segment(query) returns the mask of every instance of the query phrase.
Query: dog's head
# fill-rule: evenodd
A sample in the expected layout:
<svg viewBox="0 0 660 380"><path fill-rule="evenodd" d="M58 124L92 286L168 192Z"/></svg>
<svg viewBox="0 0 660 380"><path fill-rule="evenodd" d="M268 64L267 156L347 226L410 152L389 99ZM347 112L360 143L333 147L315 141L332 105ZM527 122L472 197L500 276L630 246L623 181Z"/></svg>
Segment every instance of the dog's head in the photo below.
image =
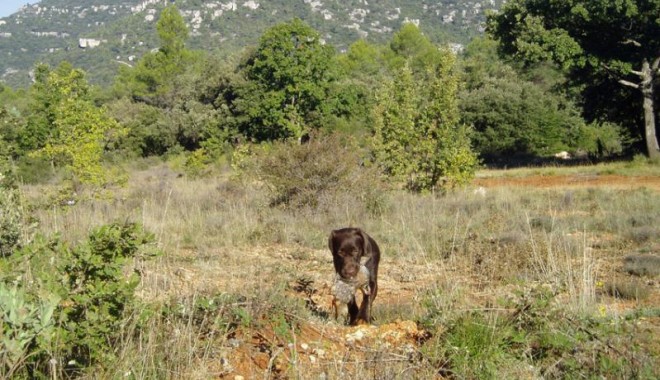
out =
<svg viewBox="0 0 660 380"><path fill-rule="evenodd" d="M342 277L346 279L352 279L358 274L360 267L360 262L362 257L370 257L372 252L370 241L367 234L358 228L346 228L332 231L329 238L329 248L333 256L333 261L336 272Z"/></svg>

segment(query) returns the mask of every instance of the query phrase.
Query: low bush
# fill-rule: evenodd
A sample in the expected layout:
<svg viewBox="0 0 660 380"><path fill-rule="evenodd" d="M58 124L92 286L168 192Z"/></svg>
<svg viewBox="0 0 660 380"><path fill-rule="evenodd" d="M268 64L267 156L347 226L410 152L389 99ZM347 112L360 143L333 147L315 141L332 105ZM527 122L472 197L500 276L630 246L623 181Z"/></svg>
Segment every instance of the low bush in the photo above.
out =
<svg viewBox="0 0 660 380"><path fill-rule="evenodd" d="M19 378L30 378L65 373L69 376L84 370L93 364L111 365L114 355L113 344L118 338L127 314L134 306L134 291L139 281L139 272L127 273L130 261L147 253L144 247L153 241L153 236L136 224L130 223L120 224L116 223L101 227L91 232L87 241L76 246L71 246L57 238L47 239L41 237L0 261L0 295L4 321L3 339L8 340L4 347L12 347L11 351L1 357L0 369Z"/></svg>
<svg viewBox="0 0 660 380"><path fill-rule="evenodd" d="M31 361L30 357L40 356L46 353L47 349L51 344L54 336L55 324L54 312L59 302L59 297L52 293L41 299L34 299L17 285L11 285L0 282L0 320L2 324L0 339L0 378L12 378L14 374L20 374Z"/></svg>
<svg viewBox="0 0 660 380"><path fill-rule="evenodd" d="M308 143L302 144L291 142L275 143L266 155L257 155L257 175L272 191L271 205L297 209L307 207L324 209L337 204L342 195L347 194L376 210L381 198L381 185L376 170L363 164L362 152L358 145L349 138L336 134L314 136Z"/></svg>
<svg viewBox="0 0 660 380"><path fill-rule="evenodd" d="M0 257L9 255L19 243L21 234L23 216L22 207L17 190L2 186L2 175L0 172Z"/></svg>

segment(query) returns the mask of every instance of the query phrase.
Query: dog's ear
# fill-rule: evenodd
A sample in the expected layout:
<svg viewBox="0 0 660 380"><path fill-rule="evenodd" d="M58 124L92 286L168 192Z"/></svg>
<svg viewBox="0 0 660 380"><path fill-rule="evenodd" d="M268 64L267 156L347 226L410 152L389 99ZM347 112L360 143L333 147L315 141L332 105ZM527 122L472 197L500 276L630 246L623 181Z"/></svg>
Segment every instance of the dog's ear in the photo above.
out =
<svg viewBox="0 0 660 380"><path fill-rule="evenodd" d="M369 237L363 230L359 229L358 230L358 234L362 237L363 241L363 257L367 257L367 258L371 257L372 253L372 249Z"/></svg>
<svg viewBox="0 0 660 380"><path fill-rule="evenodd" d="M332 230L329 237L328 242L328 246L330 250L333 254L335 253L334 244L335 230Z"/></svg>

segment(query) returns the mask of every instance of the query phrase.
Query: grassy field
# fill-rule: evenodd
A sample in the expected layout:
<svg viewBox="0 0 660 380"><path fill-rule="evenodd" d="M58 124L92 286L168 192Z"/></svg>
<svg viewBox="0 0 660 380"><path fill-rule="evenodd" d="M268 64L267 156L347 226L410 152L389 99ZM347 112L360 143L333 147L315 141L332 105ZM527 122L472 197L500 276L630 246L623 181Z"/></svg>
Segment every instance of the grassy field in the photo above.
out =
<svg viewBox="0 0 660 380"><path fill-rule="evenodd" d="M85 239L92 228L118 221L138 222L154 234L160 256L131 263L140 273L136 304L124 315L119 339L108 346L109 359L77 374L89 378L179 378L419 379L564 378L652 379L660 377L660 289L657 260L648 257L660 253L660 168L637 162L592 166L482 171L470 187L445 195L415 195L394 190L383 191L375 201L341 192L316 207L289 209L271 206L269 189L260 182L236 177L229 170L199 179L189 178L164 163L132 171L127 186L106 191L103 197L89 198L79 193L74 205L63 206L58 188L41 185L21 187L21 194L38 231L74 243ZM377 240L383 252L373 326L349 327L331 317L332 258L326 246L330 229L359 225ZM623 259L637 254L634 268ZM546 178L579 178L574 183ZM57 363L58 352L52 352L53 363ZM607 184L594 179L608 177Z"/></svg>

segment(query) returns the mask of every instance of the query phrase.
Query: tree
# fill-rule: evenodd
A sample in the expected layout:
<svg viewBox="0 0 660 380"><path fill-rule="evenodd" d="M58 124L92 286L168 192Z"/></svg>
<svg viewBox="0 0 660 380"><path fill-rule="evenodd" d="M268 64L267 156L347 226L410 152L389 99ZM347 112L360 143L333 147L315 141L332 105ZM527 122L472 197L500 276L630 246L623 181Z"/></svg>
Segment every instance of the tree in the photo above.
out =
<svg viewBox="0 0 660 380"><path fill-rule="evenodd" d="M517 155L529 155L548 156L563 150L573 151L582 150L592 152L597 140L586 141L587 135L579 139L586 127L586 123L580 115L579 108L570 98L556 91L563 82L563 75L547 65L538 65L532 68L515 67L516 62L506 62L497 56L497 43L489 38L478 38L468 44L462 57L461 64L465 79L465 85L459 95L462 122L474 126L475 132L473 138L476 150L486 159ZM598 137L598 128L592 129L590 134L594 139Z"/></svg>
<svg viewBox="0 0 660 380"><path fill-rule="evenodd" d="M394 34L389 44L389 61L391 68L396 69L400 68L405 64L409 64L414 73L422 73L430 67L435 65L439 61L443 59L443 52L427 38L415 24L411 23L405 23L398 32Z"/></svg>
<svg viewBox="0 0 660 380"><path fill-rule="evenodd" d="M20 153L16 144L21 133L24 128L24 123L20 115L16 115L12 110L8 110L4 105L0 105L0 174L2 174L6 169L5 165L9 163L11 159L17 158Z"/></svg>
<svg viewBox="0 0 660 380"><path fill-rule="evenodd" d="M241 69L245 77L245 82L238 90L237 99L234 104L242 133L258 140L297 138L304 134L310 126L318 126L318 120L321 116L323 102L327 96L329 86L334 80L332 72L333 49L322 43L319 33L299 19L294 19L290 22L279 24L263 33L256 51L250 54Z"/></svg>
<svg viewBox="0 0 660 380"><path fill-rule="evenodd" d="M189 33L184 20L175 5L171 5L162 10L157 26L157 31L161 45L159 51L165 55L174 59L180 57L185 54L185 43L189 36Z"/></svg>
<svg viewBox="0 0 660 380"><path fill-rule="evenodd" d="M110 113L129 129L128 135L120 143L121 147L126 153L145 156L163 154L173 149L195 150L200 147L204 139L228 135L221 124L223 122L221 104L214 104L222 90L217 85L217 73L228 69L201 52L185 49L189 33L184 21L176 6L170 5L161 12L157 24L157 31L160 44L158 51L148 53L139 60L135 68L123 68L122 73L115 84L118 100L109 105ZM127 96L130 100L120 99Z"/></svg>
<svg viewBox="0 0 660 380"><path fill-rule="evenodd" d="M374 127L373 150L376 161L387 175L404 181L408 189L414 191L426 191L437 187L448 189L466 183L474 174L478 161L471 148L469 129L460 123L457 105L458 77L455 71L455 57L448 49L435 47L414 24L405 24L399 32L394 35L390 45L390 67L394 75L376 95L376 104L373 111Z"/></svg>
<svg viewBox="0 0 660 380"><path fill-rule="evenodd" d="M45 105L49 132L42 147L32 154L46 157L54 163L61 163L82 183L97 185L105 183L106 179L101 163L106 135L111 132L122 134L122 130L114 120L107 116L104 108L97 107L87 95L88 86L82 70L68 68L50 72L46 69L42 68L43 77L39 78L37 93L45 92L43 99L47 99L49 103Z"/></svg>
<svg viewBox="0 0 660 380"><path fill-rule="evenodd" d="M374 129L373 148L375 159L387 175L403 180L409 190L416 191L432 190L438 186L444 189L449 189L467 182L474 174L478 161L471 149L467 128L459 123L456 103L457 79L452 73L453 57L450 52L444 51L445 58L438 63L431 82L420 83L415 81L412 70L406 65L400 69L394 79L386 84L377 97L374 113Z"/></svg>
<svg viewBox="0 0 660 380"><path fill-rule="evenodd" d="M194 63L196 56L184 47L188 37L188 30L182 17L175 5L171 5L163 9L156 25L160 44L158 51L145 54L138 62L135 68L128 68L122 67L120 74L115 84L116 91L120 93L128 93L134 100L146 103L161 108L171 107L173 98L177 92L176 79L181 75Z"/></svg>
<svg viewBox="0 0 660 380"><path fill-rule="evenodd" d="M642 102L641 106L644 123L643 136L649 157L660 158L660 148L658 144L656 120L658 111L656 89L660 72L660 22L658 18L660 11L660 2L656 0L576 0L556 1L534 0L512 0L505 5L500 13L489 16L487 31L498 40L503 52L529 63L551 60L572 73L575 78L590 79L582 94L588 94L590 88L604 80L637 90Z"/></svg>
<svg viewBox="0 0 660 380"><path fill-rule="evenodd" d="M507 76L499 78L487 78L479 87L461 93L461 112L462 120L475 128L475 147L482 155L491 156L530 154L540 156L548 156L563 150L574 150L578 148L572 138L585 124L576 107L561 97L545 91L538 85L515 76Z"/></svg>
<svg viewBox="0 0 660 380"><path fill-rule="evenodd" d="M23 151L28 152L43 148L50 137L56 137L57 130L54 126L56 108L65 95L54 78L69 77L68 93L75 97L89 99L89 85L80 70L73 74L74 69L71 64L65 61L53 69L45 64L37 64L35 68L35 82L29 90L30 102L26 128L19 137L20 146Z"/></svg>

